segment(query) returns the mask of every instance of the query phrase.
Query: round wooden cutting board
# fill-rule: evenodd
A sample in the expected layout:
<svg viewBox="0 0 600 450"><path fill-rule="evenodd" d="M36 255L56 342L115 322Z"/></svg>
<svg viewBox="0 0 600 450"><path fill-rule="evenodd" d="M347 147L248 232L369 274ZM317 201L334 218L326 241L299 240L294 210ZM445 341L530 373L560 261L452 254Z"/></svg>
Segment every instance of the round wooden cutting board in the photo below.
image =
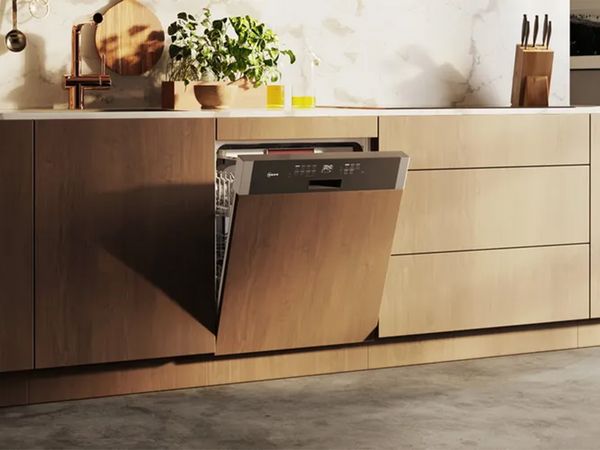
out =
<svg viewBox="0 0 600 450"><path fill-rule="evenodd" d="M157 64L163 53L165 41L165 32L157 16L149 9L136 0L123 0L106 11L103 22L97 26L95 38L96 46L100 56L104 55L107 67L118 74L132 76L141 75L147 72Z"/></svg>

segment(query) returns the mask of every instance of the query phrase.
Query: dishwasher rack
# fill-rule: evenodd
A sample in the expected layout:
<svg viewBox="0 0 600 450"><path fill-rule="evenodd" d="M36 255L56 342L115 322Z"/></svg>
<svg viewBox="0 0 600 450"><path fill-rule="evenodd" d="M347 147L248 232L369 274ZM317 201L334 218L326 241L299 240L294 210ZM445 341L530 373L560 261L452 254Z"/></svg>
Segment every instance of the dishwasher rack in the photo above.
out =
<svg viewBox="0 0 600 450"><path fill-rule="evenodd" d="M215 235L216 239L216 279L217 287L221 279L230 227L231 220L235 198L235 174L227 169L223 170L218 169L216 175L216 184L215 188L216 198L216 221L215 225L216 231Z"/></svg>

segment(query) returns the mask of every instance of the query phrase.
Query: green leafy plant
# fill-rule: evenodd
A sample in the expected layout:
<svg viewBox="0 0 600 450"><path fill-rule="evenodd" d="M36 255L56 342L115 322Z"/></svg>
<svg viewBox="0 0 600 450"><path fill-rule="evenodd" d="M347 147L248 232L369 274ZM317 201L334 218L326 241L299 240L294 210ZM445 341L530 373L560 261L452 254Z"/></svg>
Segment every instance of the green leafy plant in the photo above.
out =
<svg viewBox="0 0 600 450"><path fill-rule="evenodd" d="M282 56L286 56L292 65L297 60L293 51L281 48L277 34L263 23L249 16L231 17L213 20L209 9L204 8L202 17L198 21L194 15L183 12L178 14L177 20L169 26L168 31L172 42L169 49L170 60L167 75L169 81L183 81L187 84L193 81L215 81L232 83L242 81L247 81L256 87L271 82L277 82L281 77L279 66Z"/></svg>

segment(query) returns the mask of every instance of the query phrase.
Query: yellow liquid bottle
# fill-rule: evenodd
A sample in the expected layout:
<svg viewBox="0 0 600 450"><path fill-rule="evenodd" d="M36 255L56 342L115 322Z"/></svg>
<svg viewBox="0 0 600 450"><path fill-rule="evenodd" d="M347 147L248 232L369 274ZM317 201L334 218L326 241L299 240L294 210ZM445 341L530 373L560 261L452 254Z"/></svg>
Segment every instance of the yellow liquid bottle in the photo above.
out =
<svg viewBox="0 0 600 450"><path fill-rule="evenodd" d="M285 85L267 85L267 108L274 109L283 109L285 105Z"/></svg>
<svg viewBox="0 0 600 450"><path fill-rule="evenodd" d="M316 107L316 100L315 96L309 96L292 96L292 104L293 108L298 109L308 109Z"/></svg>
<svg viewBox="0 0 600 450"><path fill-rule="evenodd" d="M311 49L309 45L305 43L304 55L301 60L302 64L297 78L293 88L292 97L292 107L295 109L310 109L316 107L315 68L320 65L320 60Z"/></svg>

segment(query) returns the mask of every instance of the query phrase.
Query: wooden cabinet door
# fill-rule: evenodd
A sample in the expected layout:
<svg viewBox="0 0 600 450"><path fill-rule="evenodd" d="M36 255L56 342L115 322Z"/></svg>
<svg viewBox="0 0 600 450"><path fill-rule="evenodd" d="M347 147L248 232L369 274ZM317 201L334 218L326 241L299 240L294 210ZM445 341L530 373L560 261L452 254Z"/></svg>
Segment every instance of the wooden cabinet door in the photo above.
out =
<svg viewBox="0 0 600 450"><path fill-rule="evenodd" d="M589 164L589 114L528 114L507 115L393 116L380 118L380 151L403 151L411 156L411 170L430 169L537 166Z"/></svg>
<svg viewBox="0 0 600 450"><path fill-rule="evenodd" d="M589 243L589 166L561 166L559 167L414 171L409 173L396 232L393 254L407 254L565 244Z"/></svg>
<svg viewBox="0 0 600 450"><path fill-rule="evenodd" d="M155 120L83 120L38 122L36 141L36 245L35 258L36 280L36 367L41 368L212 353L215 349L214 252L214 225L215 121L208 119Z"/></svg>
<svg viewBox="0 0 600 450"><path fill-rule="evenodd" d="M397 256L391 258L382 308L379 331L382 337L424 334L475 329L586 319L589 313L589 245L547 247Z"/></svg>
<svg viewBox="0 0 600 450"><path fill-rule="evenodd" d="M0 372L31 369L33 365L33 282L32 278L33 216L33 121L0 121Z"/></svg>
<svg viewBox="0 0 600 450"><path fill-rule="evenodd" d="M228 118L218 119L218 140L225 141L270 140L293 139L324 139L373 138L378 136L378 120L377 116L357 117L332 117L324 116L319 117L239 118Z"/></svg>

